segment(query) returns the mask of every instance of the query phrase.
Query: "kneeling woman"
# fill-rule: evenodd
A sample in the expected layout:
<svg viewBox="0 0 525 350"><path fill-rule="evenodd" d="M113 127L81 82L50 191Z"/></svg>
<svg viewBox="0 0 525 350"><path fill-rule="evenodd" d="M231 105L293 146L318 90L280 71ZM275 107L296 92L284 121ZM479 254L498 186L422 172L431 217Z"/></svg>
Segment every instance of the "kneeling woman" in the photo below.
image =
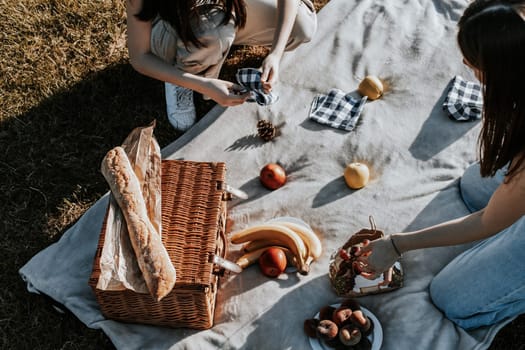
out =
<svg viewBox="0 0 525 350"><path fill-rule="evenodd" d="M184 131L193 125L196 118L193 100L193 90L223 106L233 106L241 104L249 97L249 93L240 93L241 87L234 83L218 79L220 70L232 45L249 45L268 46L270 50L261 67L261 80L264 90L269 92L278 79L280 61L285 51L294 49L302 43L310 41L317 28L316 14L311 0L127 0L128 49L132 66L140 73L165 82L167 110L169 120L176 129Z"/></svg>
<svg viewBox="0 0 525 350"><path fill-rule="evenodd" d="M480 141L480 162L467 169L460 182L460 190L466 205L473 213L467 216L414 232L398 233L373 241L363 250L370 255L362 257L363 270L372 277L388 269L403 252L416 249L460 244L477 241L475 245L458 256L440 271L431 282L430 293L433 302L451 320L465 329L472 329L493 324L513 318L525 312L525 92L523 85L525 75L525 0L476 0L469 5L459 22L458 42L466 65L470 67L483 86L484 103Z"/></svg>

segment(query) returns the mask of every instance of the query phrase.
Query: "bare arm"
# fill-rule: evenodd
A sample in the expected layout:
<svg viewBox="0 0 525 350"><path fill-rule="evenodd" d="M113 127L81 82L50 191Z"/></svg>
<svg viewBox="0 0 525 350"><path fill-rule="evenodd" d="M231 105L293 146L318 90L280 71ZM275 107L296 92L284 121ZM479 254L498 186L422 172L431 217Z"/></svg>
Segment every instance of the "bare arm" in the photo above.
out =
<svg viewBox="0 0 525 350"><path fill-rule="evenodd" d="M180 70L156 56L152 53L150 44L152 27L151 21L142 21L135 17L142 7L142 0L127 0L127 16L128 48L131 65L139 72L149 77L181 86L198 92L208 96L223 106L230 106L243 103L249 95L239 95L234 93L234 89L240 90L241 87L233 83L217 79L211 79L184 72Z"/></svg>
<svg viewBox="0 0 525 350"><path fill-rule="evenodd" d="M455 245L482 240L498 233L511 225L525 214L525 173L521 171L510 180L501 184L495 191L486 207L479 211L466 216L420 230L403 233L396 233L382 239L371 242L363 251L371 253L367 260L370 265L367 270L378 272L386 271L398 257L390 240L391 238L401 253L412 250L433 247Z"/></svg>
<svg viewBox="0 0 525 350"><path fill-rule="evenodd" d="M279 64L285 50L286 46L294 25L298 10L298 5L300 0L278 0L278 18L277 25L272 44L272 47L269 54L263 62L262 71L262 81L268 83L263 85L271 91L271 84L278 80L278 76Z"/></svg>
<svg viewBox="0 0 525 350"><path fill-rule="evenodd" d="M278 0L278 19L277 26L272 45L271 53L272 53L281 58L284 52L296 18L298 10L298 0Z"/></svg>

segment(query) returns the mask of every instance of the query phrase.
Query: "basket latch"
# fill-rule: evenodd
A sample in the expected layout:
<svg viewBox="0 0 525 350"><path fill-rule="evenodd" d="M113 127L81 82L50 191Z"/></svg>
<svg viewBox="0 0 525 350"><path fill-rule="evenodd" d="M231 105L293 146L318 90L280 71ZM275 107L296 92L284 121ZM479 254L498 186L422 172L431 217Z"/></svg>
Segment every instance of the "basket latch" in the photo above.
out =
<svg viewBox="0 0 525 350"><path fill-rule="evenodd" d="M228 270L233 272L238 273L242 272L242 268L240 266L233 262L223 258L215 254L210 254L209 258L209 262L212 263L221 268L217 271L214 270L214 273L219 275L222 276L224 275L224 270Z"/></svg>
<svg viewBox="0 0 525 350"><path fill-rule="evenodd" d="M223 200L231 200L233 196L242 199L248 199L248 197L247 193L241 190L231 186L223 182L218 182L217 185L217 189L225 191L223 194Z"/></svg>

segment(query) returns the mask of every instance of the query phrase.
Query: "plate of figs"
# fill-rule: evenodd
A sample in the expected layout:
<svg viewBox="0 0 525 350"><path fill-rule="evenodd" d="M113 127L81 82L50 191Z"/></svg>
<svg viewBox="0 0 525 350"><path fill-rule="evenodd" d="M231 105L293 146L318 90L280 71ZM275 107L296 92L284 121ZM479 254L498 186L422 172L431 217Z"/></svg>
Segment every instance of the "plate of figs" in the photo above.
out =
<svg viewBox="0 0 525 350"><path fill-rule="evenodd" d="M362 350L379 350L382 344L383 334L379 321L374 314L364 307L359 304L355 299L345 299L341 303L326 305L321 307L318 313L313 317L304 321L304 330L308 337L311 346L313 350L329 350L333 349Z"/></svg>

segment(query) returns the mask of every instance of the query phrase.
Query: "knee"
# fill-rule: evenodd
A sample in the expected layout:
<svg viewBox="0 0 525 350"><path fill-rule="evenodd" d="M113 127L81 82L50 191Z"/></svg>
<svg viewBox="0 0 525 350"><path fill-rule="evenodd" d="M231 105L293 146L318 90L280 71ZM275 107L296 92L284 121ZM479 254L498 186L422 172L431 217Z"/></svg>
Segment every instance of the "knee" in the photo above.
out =
<svg viewBox="0 0 525 350"><path fill-rule="evenodd" d="M471 314L467 300L468 296L462 293L460 286L451 286L451 281L443 277L438 274L431 282L429 290L431 301L444 315L448 319L459 326L465 328L469 327L467 322Z"/></svg>
<svg viewBox="0 0 525 350"><path fill-rule="evenodd" d="M442 281L443 280L439 278L438 274L432 281L430 285L429 290L430 297L434 305L445 314L449 304L452 304L450 300L451 297L448 292L447 284Z"/></svg>
<svg viewBox="0 0 525 350"><path fill-rule="evenodd" d="M455 282L445 276L447 275L439 274L434 277L429 288L430 297L433 303L438 309L444 313L446 317L456 323L458 319L460 319L464 316L466 305L465 296L462 292L462 287L457 283L453 286L450 284Z"/></svg>
<svg viewBox="0 0 525 350"><path fill-rule="evenodd" d="M317 19L316 14L314 9L309 7L305 2L300 1L298 12L292 31L290 35L290 39L286 50L291 50L303 43L308 42L312 40L317 30Z"/></svg>
<svg viewBox="0 0 525 350"><path fill-rule="evenodd" d="M310 21L307 23L303 23L306 21L297 21L290 36L294 39L293 40L303 44L312 40L317 29L317 25L316 21Z"/></svg>
<svg viewBox="0 0 525 350"><path fill-rule="evenodd" d="M301 44L306 43L311 41L315 33L315 30L311 30L311 28L300 28L300 30L295 33L291 39L299 44Z"/></svg>
<svg viewBox="0 0 525 350"><path fill-rule="evenodd" d="M296 26L291 33L286 47L286 51L289 51L293 50L302 44L311 41L315 33L315 28L313 29L310 27L300 26Z"/></svg>

